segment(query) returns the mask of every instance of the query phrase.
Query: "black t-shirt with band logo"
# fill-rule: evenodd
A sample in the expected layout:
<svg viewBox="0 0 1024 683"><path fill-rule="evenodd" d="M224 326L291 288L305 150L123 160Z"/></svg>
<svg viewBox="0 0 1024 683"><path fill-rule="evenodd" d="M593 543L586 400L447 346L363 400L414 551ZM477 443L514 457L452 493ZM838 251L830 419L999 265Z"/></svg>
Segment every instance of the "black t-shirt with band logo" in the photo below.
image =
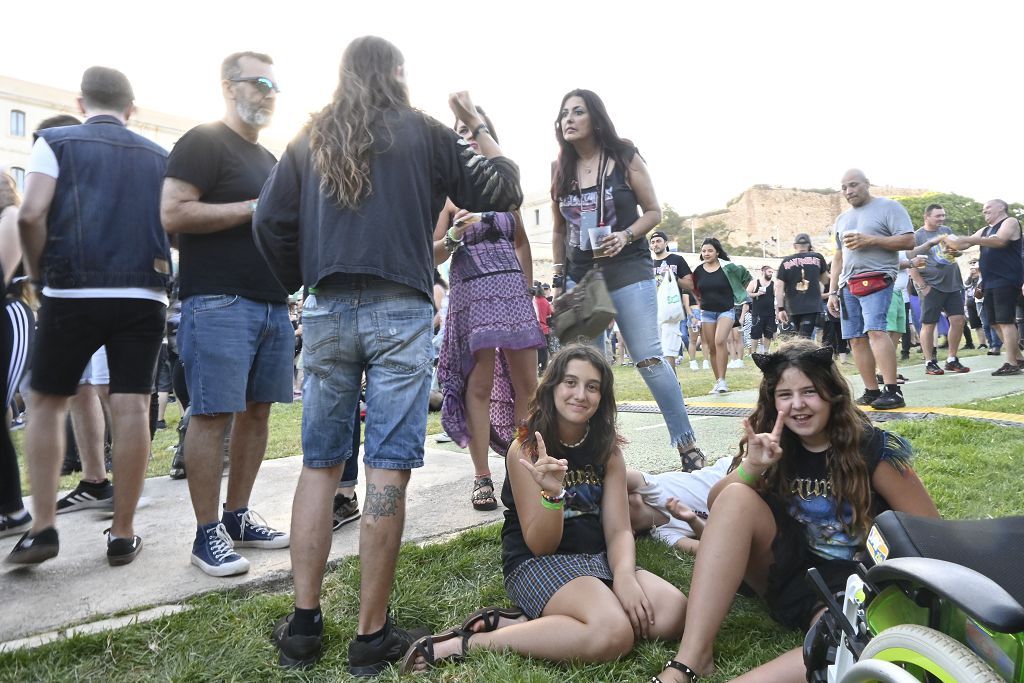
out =
<svg viewBox="0 0 1024 683"><path fill-rule="evenodd" d="M822 309L822 293L820 280L821 274L829 272L829 266L822 255L816 252L810 251L793 254L784 258L774 276L784 284L784 301L786 312L791 315L819 314Z"/></svg>

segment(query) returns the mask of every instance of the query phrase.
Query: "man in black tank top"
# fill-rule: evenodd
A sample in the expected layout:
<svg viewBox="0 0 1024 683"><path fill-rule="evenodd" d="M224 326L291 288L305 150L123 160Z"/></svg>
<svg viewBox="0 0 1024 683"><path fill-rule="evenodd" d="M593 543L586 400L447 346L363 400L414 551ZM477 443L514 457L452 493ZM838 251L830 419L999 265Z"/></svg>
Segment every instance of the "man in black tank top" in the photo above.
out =
<svg viewBox="0 0 1024 683"><path fill-rule="evenodd" d="M985 298L984 305L989 321L998 327L1006 354L1006 361L1003 366L993 372L993 376L1020 375L1023 369L1016 320L1016 306L1024 285L1024 256L1022 252L1021 225L1017 218L1009 216L1007 202L995 198L984 204L983 213L988 226L967 237L946 237L945 242L947 247L958 251L974 245L981 246L980 266Z"/></svg>

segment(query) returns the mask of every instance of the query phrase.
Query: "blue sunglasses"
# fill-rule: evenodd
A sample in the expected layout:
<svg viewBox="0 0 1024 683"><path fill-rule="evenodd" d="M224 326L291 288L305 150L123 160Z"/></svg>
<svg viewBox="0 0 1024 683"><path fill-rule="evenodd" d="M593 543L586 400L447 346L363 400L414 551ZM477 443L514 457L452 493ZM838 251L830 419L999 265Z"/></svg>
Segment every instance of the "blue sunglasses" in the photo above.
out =
<svg viewBox="0 0 1024 683"><path fill-rule="evenodd" d="M268 95L272 92L279 93L280 89L270 78L262 77L242 77L227 79L232 82L248 82L253 84L264 96Z"/></svg>

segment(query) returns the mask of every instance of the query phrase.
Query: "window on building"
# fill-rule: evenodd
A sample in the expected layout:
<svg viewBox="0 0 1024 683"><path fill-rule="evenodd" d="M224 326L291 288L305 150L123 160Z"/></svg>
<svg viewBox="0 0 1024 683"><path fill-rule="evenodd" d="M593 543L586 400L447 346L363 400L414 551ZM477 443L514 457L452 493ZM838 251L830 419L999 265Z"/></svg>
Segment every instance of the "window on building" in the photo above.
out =
<svg viewBox="0 0 1024 683"><path fill-rule="evenodd" d="M26 133L26 121L25 112L18 110L11 110L10 115L10 135L17 137L24 137Z"/></svg>
<svg viewBox="0 0 1024 683"><path fill-rule="evenodd" d="M25 170L20 167L10 167L9 171L15 183L19 193L23 193L24 191Z"/></svg>

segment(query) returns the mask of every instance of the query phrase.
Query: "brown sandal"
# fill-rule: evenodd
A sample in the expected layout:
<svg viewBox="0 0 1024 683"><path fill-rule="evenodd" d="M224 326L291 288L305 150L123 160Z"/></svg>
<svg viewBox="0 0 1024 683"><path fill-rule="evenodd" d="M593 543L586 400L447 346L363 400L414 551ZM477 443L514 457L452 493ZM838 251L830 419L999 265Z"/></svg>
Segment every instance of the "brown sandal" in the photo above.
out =
<svg viewBox="0 0 1024 683"><path fill-rule="evenodd" d="M471 501L474 508L479 511L492 511L497 509L497 502L495 497L493 481L489 476L475 478Z"/></svg>
<svg viewBox="0 0 1024 683"><path fill-rule="evenodd" d="M670 668L682 672L687 678L690 683L696 683L698 676L695 672L686 665L671 658L665 665L666 669ZM649 683L664 683L658 676L653 676Z"/></svg>

